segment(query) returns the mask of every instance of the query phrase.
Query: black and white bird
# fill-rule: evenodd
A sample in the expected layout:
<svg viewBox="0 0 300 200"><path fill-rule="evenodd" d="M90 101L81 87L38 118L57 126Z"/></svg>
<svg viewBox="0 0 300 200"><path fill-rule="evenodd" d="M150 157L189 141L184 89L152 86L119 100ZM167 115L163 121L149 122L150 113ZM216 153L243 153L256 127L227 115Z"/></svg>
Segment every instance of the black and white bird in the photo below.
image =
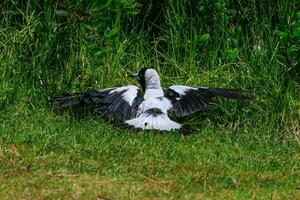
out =
<svg viewBox="0 0 300 200"><path fill-rule="evenodd" d="M68 94L64 94L54 97L55 105L59 108L73 108L81 106L85 104L94 104L94 111L97 115L106 116L130 127L141 130L152 129L162 131L169 131L177 129L182 130L183 134L189 131L182 125L172 120L172 117L184 117L214 105L213 97L220 97L243 100L250 99L250 97L242 95L240 89L223 89L193 86L175 85L171 86L165 91L161 86L160 78L156 70L149 68L145 68L134 74L128 76L135 79L141 84L141 89L134 85L130 85L105 89L94 90L80 93Z"/></svg>

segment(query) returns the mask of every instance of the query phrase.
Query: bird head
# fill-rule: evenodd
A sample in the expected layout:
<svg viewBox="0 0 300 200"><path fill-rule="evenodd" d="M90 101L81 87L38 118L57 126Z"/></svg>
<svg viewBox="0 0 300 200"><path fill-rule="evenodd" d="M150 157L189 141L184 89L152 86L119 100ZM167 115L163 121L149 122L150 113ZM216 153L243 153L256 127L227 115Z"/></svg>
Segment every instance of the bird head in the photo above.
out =
<svg viewBox="0 0 300 200"><path fill-rule="evenodd" d="M154 69L150 68L143 68L137 73L129 75L129 77L136 79L140 84L143 90L144 90L148 87L154 88L156 87L160 87L160 81L158 73Z"/></svg>

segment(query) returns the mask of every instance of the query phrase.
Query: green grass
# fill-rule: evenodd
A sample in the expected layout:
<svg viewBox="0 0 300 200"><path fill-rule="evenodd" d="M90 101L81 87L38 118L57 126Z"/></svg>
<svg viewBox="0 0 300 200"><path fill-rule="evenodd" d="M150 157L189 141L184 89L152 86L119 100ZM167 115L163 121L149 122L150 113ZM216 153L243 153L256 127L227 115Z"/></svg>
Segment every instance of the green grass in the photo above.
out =
<svg viewBox="0 0 300 200"><path fill-rule="evenodd" d="M168 198L182 199L207 198L217 199L221 198L236 199L246 198L265 199L295 199L299 197L299 144L278 137L270 138L268 133L264 136L257 136L255 128L246 128L239 131L225 128L211 127L206 126L193 136L183 137L176 133L165 134L120 132L101 120L87 119L76 121L67 115L57 116L49 111L37 110L24 115L13 118L16 120L4 120L1 126L4 134L1 138L0 170L1 194L2 199L17 198L21 199L32 198L70 198L80 199L102 197L113 199Z"/></svg>
<svg viewBox="0 0 300 200"><path fill-rule="evenodd" d="M300 18L297 1L278 1L272 5L261 1L240 3L223 1L213 3L204 1L200 2L183 0L163 1L164 8L160 16L155 6L150 10L134 15L135 9L143 9L131 2L102 5L98 4L85 5L83 1L24 2L8 1L0 2L0 195L2 199L171 199L300 199L300 166L299 121L300 115L299 48L300 37L298 33ZM197 130L192 136L184 137L177 132L166 133L121 131L105 120L88 115L78 116L71 112L58 112L51 106L51 98L62 92L71 92L136 83L127 78L126 74L136 72L143 67L153 66L161 74L163 87L175 84L181 84L243 89L254 98L251 102L219 101L215 108L180 120ZM140 1L147 8L150 2ZM162 20L151 19L158 15Z"/></svg>

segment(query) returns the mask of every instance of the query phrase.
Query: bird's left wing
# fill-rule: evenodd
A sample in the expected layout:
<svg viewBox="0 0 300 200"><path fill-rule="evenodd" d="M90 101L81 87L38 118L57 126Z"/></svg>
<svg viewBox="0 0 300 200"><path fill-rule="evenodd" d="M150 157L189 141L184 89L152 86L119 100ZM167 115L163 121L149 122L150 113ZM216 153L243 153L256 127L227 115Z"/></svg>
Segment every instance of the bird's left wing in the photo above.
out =
<svg viewBox="0 0 300 200"><path fill-rule="evenodd" d="M245 96L240 93L243 92L239 89L223 89L217 88L199 87L195 87L180 85L172 85L169 89L165 91L165 97L169 99L174 107L168 112L174 113L178 117L183 117L201 110L211 106L214 104L213 97L222 97L232 99L239 99L243 100L246 99L250 99L250 97Z"/></svg>

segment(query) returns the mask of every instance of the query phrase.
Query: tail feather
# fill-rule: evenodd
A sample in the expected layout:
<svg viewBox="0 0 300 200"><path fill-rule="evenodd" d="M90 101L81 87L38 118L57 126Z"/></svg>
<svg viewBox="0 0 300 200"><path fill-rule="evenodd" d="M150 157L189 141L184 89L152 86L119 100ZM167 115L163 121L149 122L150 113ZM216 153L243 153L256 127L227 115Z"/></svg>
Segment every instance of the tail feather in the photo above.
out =
<svg viewBox="0 0 300 200"><path fill-rule="evenodd" d="M125 121L125 123L135 128L146 130L144 129L152 129L160 131L170 131L175 129L179 129L183 126L182 125L176 122L171 120L166 114L162 114L155 116L144 113L145 114L141 114L139 117L128 120Z"/></svg>

